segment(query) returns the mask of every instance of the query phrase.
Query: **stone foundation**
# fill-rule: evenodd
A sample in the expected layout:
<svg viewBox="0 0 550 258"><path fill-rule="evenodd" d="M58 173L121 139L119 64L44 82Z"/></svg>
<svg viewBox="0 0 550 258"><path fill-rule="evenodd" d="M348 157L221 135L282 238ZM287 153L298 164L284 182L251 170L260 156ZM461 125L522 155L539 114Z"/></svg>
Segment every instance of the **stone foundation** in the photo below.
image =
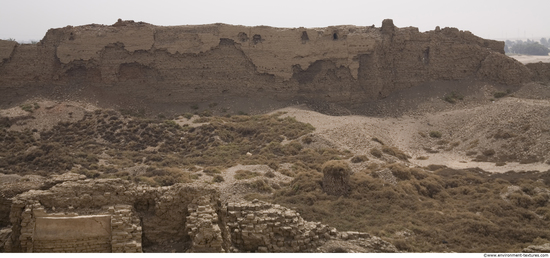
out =
<svg viewBox="0 0 550 258"><path fill-rule="evenodd" d="M297 252L309 250L322 244L322 241L331 239L330 228L318 222L307 222L300 217L299 213L284 207L263 202L255 201L255 203L228 203L222 210L222 214L227 220L226 224L231 234L231 242L239 251L272 252Z"/></svg>
<svg viewBox="0 0 550 258"><path fill-rule="evenodd" d="M10 239L2 243L6 252L123 252L130 253L143 251L143 245L164 245L168 243L190 247L187 252L314 252L328 240L342 241L371 239L370 234L357 232L341 232L320 223L306 221L295 211L281 206L259 201L232 203L221 205L219 191L211 186L183 185L156 188L132 184L121 179L102 179L65 182L45 191L32 190L12 198L10 215L11 231Z"/></svg>

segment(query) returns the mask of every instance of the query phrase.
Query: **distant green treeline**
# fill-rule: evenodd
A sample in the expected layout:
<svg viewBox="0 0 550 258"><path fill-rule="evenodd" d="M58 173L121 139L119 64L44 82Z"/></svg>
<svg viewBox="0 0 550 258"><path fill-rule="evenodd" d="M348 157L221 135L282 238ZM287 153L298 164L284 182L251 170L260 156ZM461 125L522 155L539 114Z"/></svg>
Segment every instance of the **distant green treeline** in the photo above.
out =
<svg viewBox="0 0 550 258"><path fill-rule="evenodd" d="M550 40L545 38L541 38L539 42L528 39L526 41L518 40L514 41L508 40L505 41L505 49L504 49L506 53L520 54L531 55L540 55L544 56L549 54L550 50Z"/></svg>

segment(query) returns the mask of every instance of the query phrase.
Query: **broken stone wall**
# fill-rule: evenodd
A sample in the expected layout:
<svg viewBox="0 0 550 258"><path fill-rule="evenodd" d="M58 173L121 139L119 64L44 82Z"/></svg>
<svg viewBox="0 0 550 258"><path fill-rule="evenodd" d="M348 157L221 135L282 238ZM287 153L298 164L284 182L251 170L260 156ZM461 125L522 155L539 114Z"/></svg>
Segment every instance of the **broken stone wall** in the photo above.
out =
<svg viewBox="0 0 550 258"><path fill-rule="evenodd" d="M50 213L46 212L44 207L38 202L25 205L22 213L14 212L12 220L21 222L11 229L16 231L17 240L12 238L12 251L31 252L114 252L142 252L141 243L141 230L140 221L129 205L117 205L94 211L94 215L80 215L76 212Z"/></svg>
<svg viewBox="0 0 550 258"><path fill-rule="evenodd" d="M311 250L331 238L331 229L325 225L318 222L308 222L302 219L297 212L279 205L275 205L264 202L257 202L253 203L245 202L239 203L228 203L222 210L222 214L231 237L231 242L238 251L269 252L297 252ZM334 235L336 230L332 230Z"/></svg>
<svg viewBox="0 0 550 258"><path fill-rule="evenodd" d="M9 241L3 241L5 252L142 252L147 245L162 245L175 242L181 244L191 243L189 252L306 252L315 251L328 240L335 241L357 240L384 244L387 248L383 251L392 251L391 245L366 233L354 232L341 232L320 223L306 221L295 211L281 206L259 201L231 203L221 205L219 191L209 185L178 184L170 187L151 187L143 185L137 185L121 179L87 179L60 183L47 190L31 190L13 197L10 214L11 234Z"/></svg>
<svg viewBox="0 0 550 258"><path fill-rule="evenodd" d="M186 229L192 241L191 252L206 252L210 253L219 252L225 252L230 243L224 242L224 236L228 233L221 230L224 229L223 224L220 228L220 220L217 212L220 210L219 204L219 200L215 199L212 195L204 195L193 200L193 202L187 206L190 214L187 218L186 225Z"/></svg>
<svg viewBox="0 0 550 258"><path fill-rule="evenodd" d="M87 216L109 216L111 229L109 247L112 252L142 252L142 243L149 244L157 244L169 241L185 242L189 240L189 236L185 230L186 220L189 214L188 207L196 197L209 195L214 200L219 200L219 194L213 189L188 185L176 185L172 187L163 187L155 188L142 185L138 186L127 181L118 179L102 179L98 180L83 180L63 183L43 191L32 190L15 197L11 206L10 219L12 230L10 245L13 252L21 251L25 252L41 251L45 250L40 243L37 250L33 244L37 237L36 224L37 219L41 220L45 218L56 217L58 221L65 217L67 222L77 219L83 219ZM68 246L75 245L62 237L63 233L59 233L58 237L50 236L43 241L60 241L56 245L63 251L88 251L92 247L96 251L107 251L105 245L98 245L96 241L102 241L106 238L86 237L72 239L88 239L95 244L84 250L68 250Z"/></svg>
<svg viewBox="0 0 550 258"><path fill-rule="evenodd" d="M11 223L9 221L9 217L11 206L11 200L3 195L3 193L0 193L0 228L2 228L7 226Z"/></svg>

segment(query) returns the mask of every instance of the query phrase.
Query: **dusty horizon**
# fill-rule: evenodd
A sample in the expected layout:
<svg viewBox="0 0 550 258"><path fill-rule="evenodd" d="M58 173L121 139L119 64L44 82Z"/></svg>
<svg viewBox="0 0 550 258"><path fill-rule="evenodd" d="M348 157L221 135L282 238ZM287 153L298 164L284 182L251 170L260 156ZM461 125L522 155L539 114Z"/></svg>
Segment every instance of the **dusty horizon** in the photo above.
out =
<svg viewBox="0 0 550 258"><path fill-rule="evenodd" d="M414 2L402 1L393 1L389 4L370 1L340 1L338 6L327 2L318 2L314 5L304 1L283 1L276 4L247 1L234 1L230 2L216 1L186 2L160 1L152 6L144 2L135 1L129 2L123 1L71 2L64 0L47 1L5 2L0 12L0 39L12 38L20 42L42 39L48 29L91 24L113 24L117 19L141 21L161 26L224 23L234 25L284 27L292 28L303 27L310 28L340 25L375 26L380 27L382 19L393 19L397 27L417 27L421 32L432 30L437 26L443 27L453 27L471 32L477 36L489 39L539 39L550 35L545 25L550 23L550 18L544 12L550 5L547 1L529 1L520 6L511 1L467 1L442 3L427 0Z"/></svg>

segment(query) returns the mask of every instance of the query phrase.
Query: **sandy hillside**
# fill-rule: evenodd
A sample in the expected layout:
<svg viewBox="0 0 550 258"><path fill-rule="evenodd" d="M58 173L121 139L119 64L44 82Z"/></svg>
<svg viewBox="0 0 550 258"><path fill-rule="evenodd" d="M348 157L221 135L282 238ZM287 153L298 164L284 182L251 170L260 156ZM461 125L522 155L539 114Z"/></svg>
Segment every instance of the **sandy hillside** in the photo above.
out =
<svg viewBox="0 0 550 258"><path fill-rule="evenodd" d="M314 138L345 150L349 150L358 155L370 155L371 148L381 148L380 141L386 145L396 147L411 156L409 160L413 165L426 166L431 164L444 165L454 168L469 168L478 167L489 172L524 171L536 170L543 171L550 169L550 132L550 101L509 97L505 97L483 105L447 111L426 113L409 116L382 118L353 115L349 116L329 116L308 109L304 106L289 107L280 110L302 122L309 123L315 127ZM478 155L485 159L483 152L489 153L488 158L492 160L499 155L505 156L515 155L519 159L501 162L497 167L497 162L483 162L473 161ZM517 162L531 156L538 156L538 162ZM440 132L442 136L438 138L428 136L433 131ZM487 150L492 150L497 154L490 154Z"/></svg>
<svg viewBox="0 0 550 258"><path fill-rule="evenodd" d="M530 83L517 90L508 92L504 97L495 98L494 93L499 91L490 85L478 86L459 85L458 89L463 89L464 98L453 104L444 101L442 96L453 88L437 91L431 87L411 89L422 93L418 98L406 93L396 94L372 104L371 109L377 108L376 115L358 115L332 116L313 111L305 105L294 106L276 110L286 112L286 116L294 117L299 121L313 125L316 129L311 136L314 141L309 147L336 147L342 150L348 150L355 155L368 155L374 163L401 162L389 154L377 159L370 153L373 148L382 149L382 144L399 149L409 155L409 165L427 166L431 164L444 165L454 168L478 168L492 172L523 171L543 171L550 170L550 88L545 84ZM0 115L10 119L13 124L9 130L19 130L32 129L47 130L60 121L76 121L82 119L85 111L92 111L98 108L92 105L80 102L57 102L37 100L28 102L31 112L23 111L24 105L0 111ZM177 123L198 126L187 119L181 118ZM440 137L430 137L431 132L438 132Z"/></svg>

